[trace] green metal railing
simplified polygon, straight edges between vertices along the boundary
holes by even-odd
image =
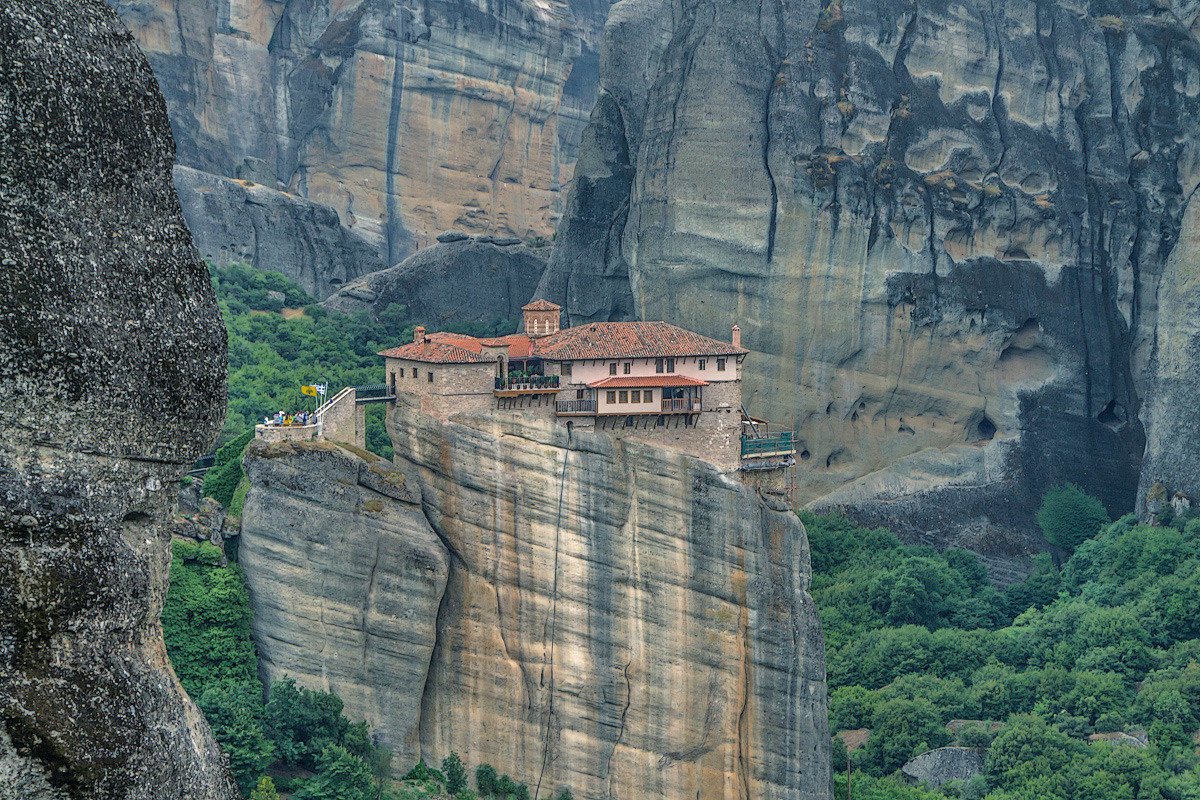
[[[741,442],[741,454],[743,458],[760,455],[790,452],[794,452],[794,440],[792,431],[787,431],[775,436],[759,437],[743,436]]]

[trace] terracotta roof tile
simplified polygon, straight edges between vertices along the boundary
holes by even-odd
[[[729,343],[709,338],[664,322],[599,322],[562,330],[554,334],[535,339],[523,334],[481,339],[462,334],[439,332],[428,334],[423,345],[414,343],[380,352],[384,356],[439,363],[479,363],[493,360],[482,355],[483,348],[508,345],[508,357],[522,359],[534,356],[553,360],[739,355],[750,352]],[[544,301],[534,301],[528,308]]]
[[[647,357],[651,358],[685,356],[742,355],[750,352],[743,348],[695,333],[664,322],[598,322],[566,329],[534,341],[534,355],[556,360]]]
[[[707,386],[709,382],[681,375],[665,374],[650,376],[608,377],[586,384],[592,388],[619,388]]]
[[[379,352],[379,356],[431,363],[485,363],[494,361],[478,353],[456,345],[434,340],[431,336],[423,343],[413,343]]]
[[[542,299],[537,299],[522,307],[522,311],[560,311],[561,307],[549,301]]]

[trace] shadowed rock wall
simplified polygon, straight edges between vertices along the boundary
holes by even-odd
[[[221,181],[182,174],[177,186],[201,253],[216,260],[245,260],[263,269],[280,269],[322,299],[348,280],[398,262],[448,228],[521,237],[550,236],[561,211],[560,193],[570,180],[581,133],[595,99],[598,76],[597,42],[611,0],[425,0],[325,2],[318,0],[170,0],[164,3],[110,0],[147,53],[166,96],[183,166],[260,186],[247,208],[235,187]],[[336,212],[338,231],[326,217],[304,212],[295,196]],[[257,241],[302,254],[292,267]],[[333,250],[320,243],[347,242]]]
[[[245,460],[252,483],[244,509],[241,550],[255,610],[254,634],[273,678],[286,674],[344,697],[348,713],[382,730],[400,763],[437,762],[452,750],[527,783],[540,797],[569,787],[578,798],[828,798],[829,738],[826,710],[823,638],[807,588],[810,575],[805,531],[793,514],[772,508],[706,463],[660,449],[562,429],[504,414],[481,414],[443,425],[401,402],[388,417],[400,468],[321,452],[296,444],[249,449]],[[403,491],[382,491],[371,469],[402,475]]]
[[[0,313],[0,674],[0,793],[9,798],[231,798],[237,795],[207,724],[177,682],[166,657],[159,620],[170,564],[170,514],[181,469],[209,448],[224,417],[225,335],[206,271],[196,257],[170,182],[174,148],[163,101],[145,58],[111,11],[96,0],[12,0],[0,8],[0,250],[6,294]]]
[[[1173,252],[1184,265],[1195,253],[1179,230],[1198,178],[1196,149],[1200,83],[1193,3],[891,0],[621,0],[611,11],[602,54],[602,85],[542,293],[565,306],[572,322],[618,317],[663,318],[714,336],[737,321],[747,347],[747,403],[752,411],[795,426],[801,449],[800,498],[856,509],[877,499],[913,498],[922,506],[951,500],[944,524],[1002,528],[996,535],[1014,541],[1032,527],[1031,513],[1046,486],[1070,480],[1101,497],[1115,514],[1132,508],[1146,435],[1142,411],[1157,379],[1153,355],[1169,331],[1177,348],[1191,347],[1185,311],[1160,316],[1161,274]],[[910,504],[873,506],[874,519],[903,527]]]

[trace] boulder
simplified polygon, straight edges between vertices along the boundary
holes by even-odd
[[[467,237],[424,248],[394,267],[364,277],[328,298],[322,305],[329,310],[353,315],[363,310],[376,317],[392,303],[405,306],[408,317],[437,330],[450,324],[477,323],[490,326],[498,320],[506,321],[502,333],[511,333],[519,323],[522,308],[533,295],[546,265],[543,254],[521,244],[499,245],[485,237],[473,238]]]
[[[987,751],[964,747],[944,747],[927,752],[907,762],[901,769],[902,774],[914,783],[925,783],[935,790],[951,780],[965,782],[982,773]]]

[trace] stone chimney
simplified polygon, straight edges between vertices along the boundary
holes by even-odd
[[[422,326],[417,326],[414,331],[414,343],[421,343],[424,341],[426,329]]]
[[[741,330],[739,326],[735,324],[732,328],[732,337],[731,341],[734,347],[742,347],[741,338]]]

